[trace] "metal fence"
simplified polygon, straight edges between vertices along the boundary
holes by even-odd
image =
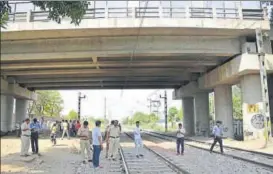
[[[110,8],[104,7],[106,8],[91,8],[87,10],[85,16],[84,14],[83,20],[88,19],[113,18],[198,18],[221,19],[236,19],[259,20],[268,20],[267,13],[267,9],[246,9],[224,8],[194,8],[190,7],[180,8],[150,7],[144,8],[145,7],[123,8]],[[9,14],[9,22],[38,22],[36,21],[43,22],[49,22],[48,15],[48,11],[36,11],[18,12],[14,12]]]

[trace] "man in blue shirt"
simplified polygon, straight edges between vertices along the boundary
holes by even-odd
[[[38,146],[38,142],[39,132],[41,128],[40,123],[36,120],[38,119],[34,118],[32,123],[30,124],[31,134],[31,143],[32,153],[34,154],[38,154],[39,156],[38,149],[39,149]]]
[[[93,166],[95,169],[102,168],[102,166],[100,166],[99,160],[101,151],[103,150],[103,146],[102,135],[100,130],[101,124],[101,120],[100,122],[99,120],[95,122],[96,127],[94,128],[93,128],[92,132],[92,136],[93,152]]]
[[[213,132],[212,132],[214,136],[214,141],[212,145],[211,146],[210,151],[211,153],[216,143],[218,142],[220,146],[221,153],[223,153],[223,150],[222,137],[223,134],[222,129],[220,126],[221,125],[221,121],[217,121],[215,126],[213,128]]]

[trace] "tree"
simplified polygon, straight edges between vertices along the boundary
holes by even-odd
[[[215,117],[215,112],[214,97],[214,93],[210,93],[209,96],[209,114],[210,120],[213,120]]]
[[[178,122],[179,121],[183,121],[183,109],[182,108],[178,110],[178,112],[176,120]]]
[[[37,101],[30,102],[28,109],[28,113],[32,115],[38,116],[42,116],[59,117],[63,108],[63,100],[59,92],[57,91],[53,91],[47,90],[49,91],[37,91],[37,95],[38,95]]]
[[[127,122],[131,125],[135,124],[136,121],[140,121],[142,125],[143,124],[147,124],[152,125],[156,123],[159,119],[159,117],[153,113],[152,114],[148,114],[142,112],[138,112],[134,113],[134,114],[130,120],[128,116],[127,118],[123,120],[123,124],[125,124]]]
[[[49,13],[48,18],[59,23],[61,23],[62,18],[67,17],[71,19],[71,23],[76,24],[74,25],[79,25],[88,8],[89,2],[87,1],[32,1],[33,4],[38,7],[42,10],[50,12]],[[11,8],[10,7],[8,3],[8,1],[1,1],[0,7],[1,9],[1,27],[5,27],[6,22],[7,24],[8,16],[8,12],[9,14]]]
[[[177,119],[178,115],[178,111],[176,107],[171,107],[170,109],[169,107],[168,114],[168,121],[172,122],[171,123],[171,126],[174,127],[174,124]]]
[[[65,119],[70,120],[74,120],[78,119],[78,115],[76,111],[74,110],[70,110],[68,114],[65,118]]]
[[[11,11],[11,7],[9,5],[8,1],[0,1],[0,9],[1,7],[0,11],[1,15],[0,13],[0,25],[2,28],[6,28],[7,23],[8,19],[8,15]]]
[[[234,119],[243,119],[242,116],[243,118],[242,113],[242,105],[241,94],[241,90],[239,86],[238,85],[234,85],[232,88],[232,93],[233,97],[232,95],[233,107],[233,115]]]

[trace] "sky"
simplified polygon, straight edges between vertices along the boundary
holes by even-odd
[[[82,99],[81,106],[81,116],[104,117],[104,100],[106,96],[106,107],[107,115],[106,113],[108,119],[118,119],[120,120],[125,117],[130,116],[135,112],[138,111],[149,113],[150,111],[149,106],[148,108],[149,103],[147,98],[158,99],[160,95],[164,96],[164,90],[79,90],[59,90],[60,93],[64,101],[64,109],[62,114],[66,115],[69,111],[73,109],[73,110],[78,111],[78,93],[81,91],[82,95],[86,95],[86,99]],[[176,106],[179,110],[182,106],[181,100],[172,100],[172,89],[167,90],[168,107]],[[164,110],[164,101],[165,100],[161,99],[161,105],[159,109],[162,117],[162,113]]]

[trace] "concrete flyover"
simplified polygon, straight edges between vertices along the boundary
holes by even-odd
[[[208,101],[208,92],[217,91],[216,97],[219,104],[216,109],[216,115],[223,120],[228,128],[227,136],[232,136],[231,120],[232,114],[231,107],[222,107],[227,105],[232,106],[230,102],[230,89],[226,86],[242,81],[246,89],[253,82],[257,82],[258,76],[256,38],[255,29],[259,28],[264,32],[269,32],[270,28],[269,23],[265,9],[231,9],[227,11],[221,8],[201,8],[185,7],[181,9],[182,16],[178,17],[175,10],[166,12],[163,7],[148,8],[150,17],[141,12],[139,7],[129,8],[122,18],[114,15],[116,8],[100,8],[102,16],[98,17],[95,9],[90,9],[79,26],[74,26],[64,19],[61,25],[46,19],[47,12],[37,11],[15,12],[11,14],[7,29],[1,30],[1,75],[4,80],[9,81],[31,91],[43,89],[150,89],[175,88],[174,98],[183,100],[183,105],[188,107],[184,111],[185,122],[189,133],[209,132]],[[272,72],[272,55],[269,42],[265,38],[267,54],[266,56],[268,72]],[[248,104],[260,103],[260,99],[248,102]],[[254,83],[258,94],[260,91],[258,84]],[[255,131],[248,127],[253,132],[253,137],[257,138]]]

